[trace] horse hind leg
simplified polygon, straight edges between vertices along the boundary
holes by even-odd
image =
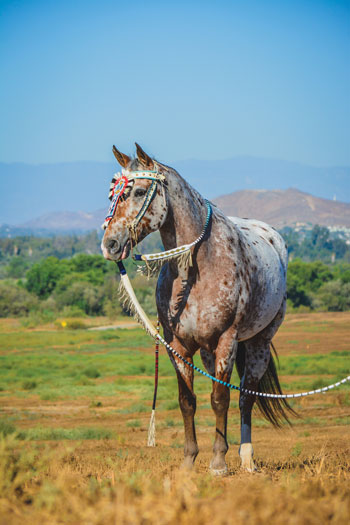
[[[236,363],[237,370],[241,380],[241,386],[248,390],[255,391],[259,391],[259,385],[262,391],[282,393],[281,391],[273,359],[270,350],[271,342],[283,320],[286,307],[286,298],[285,296],[280,308],[276,316],[270,324],[263,330],[252,338],[238,344]],[[253,448],[251,442],[251,415],[256,396],[241,392],[239,402],[241,418],[241,443],[239,451],[241,459],[241,467],[251,472],[256,470],[253,460]],[[266,418],[270,420],[275,426],[279,426],[279,419],[284,418],[288,420],[284,409],[290,410],[288,404],[282,400],[270,400],[267,398],[259,398],[258,405],[259,408]]]
[[[253,339],[239,344],[237,359],[237,367],[240,375],[244,374],[241,378],[241,387],[248,390],[259,391],[259,382],[267,370],[270,358],[270,344],[258,339],[257,341]],[[250,473],[256,470],[253,458],[253,449],[251,441],[251,418],[252,410],[255,400],[255,396],[241,391],[239,403],[241,418],[241,442],[239,452],[241,460],[241,467]]]

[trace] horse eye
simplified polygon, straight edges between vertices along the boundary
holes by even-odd
[[[146,193],[146,189],[141,188],[137,188],[139,189],[136,189],[134,194],[136,198],[137,197],[141,197],[145,195]]]

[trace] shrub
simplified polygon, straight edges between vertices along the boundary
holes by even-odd
[[[37,387],[37,383],[34,381],[27,380],[22,383],[22,388],[25,390],[32,390],[36,388]]]
[[[92,367],[88,367],[90,368],[85,369],[84,373],[86,377],[91,378],[96,378],[100,377],[101,374],[100,373],[98,370]]]
[[[87,328],[86,324],[82,321],[78,319],[75,319],[71,320],[67,320],[67,326],[66,324],[67,329],[77,330],[80,329],[85,329]]]
[[[345,283],[340,280],[336,280],[327,283],[323,285],[319,291],[318,296],[321,302],[328,311],[344,311],[350,309],[350,283]]]
[[[94,286],[87,282],[80,281],[72,283],[70,287],[62,291],[55,293],[55,299],[58,306],[60,308],[67,306],[72,306],[77,307],[87,314],[90,315],[94,315],[101,314],[103,309],[102,304],[102,292],[98,287]]]
[[[0,282],[0,317],[17,316],[25,316],[32,310],[37,308],[38,304],[36,297],[31,294],[26,290],[19,286],[8,282]]]

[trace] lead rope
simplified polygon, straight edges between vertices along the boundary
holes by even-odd
[[[156,445],[155,418],[155,414],[157,395],[158,382],[159,360],[159,340],[157,337],[155,344],[155,371],[154,388],[154,392],[151,415],[148,433],[148,440],[147,445],[150,447],[155,447]],[[156,326],[158,337],[159,335],[159,331],[160,327],[159,318],[157,318],[157,326]]]
[[[128,298],[127,304],[129,308],[133,313],[135,318],[143,327],[150,336],[160,341],[167,349],[170,352],[181,360],[185,364],[206,377],[233,390],[235,390],[255,396],[272,398],[285,399],[298,398],[325,392],[330,390],[343,384],[350,380],[350,375],[335,383],[325,387],[313,390],[307,392],[287,394],[272,394],[264,392],[257,392],[233,385],[225,381],[219,379],[202,370],[198,367],[188,361],[165,341],[157,331],[148,318],[137,299],[123,264],[120,260],[117,264],[119,268],[121,280],[120,285],[121,292]]]

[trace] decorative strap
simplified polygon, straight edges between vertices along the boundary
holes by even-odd
[[[185,270],[192,265],[192,261],[191,248],[197,244],[203,239],[209,224],[212,213],[212,208],[210,202],[205,199],[207,210],[207,215],[204,227],[199,237],[191,243],[166,251],[153,254],[136,254],[132,256],[135,261],[142,261],[146,263],[146,266],[138,266],[139,272],[149,276],[152,275],[160,269],[162,265],[170,260],[176,260],[179,267]]]
[[[152,179],[152,182],[148,189],[146,196],[141,208],[138,213],[129,226],[130,233],[132,238],[135,243],[137,242],[137,238],[136,229],[139,223],[146,212],[156,192],[157,188],[157,181]]]

